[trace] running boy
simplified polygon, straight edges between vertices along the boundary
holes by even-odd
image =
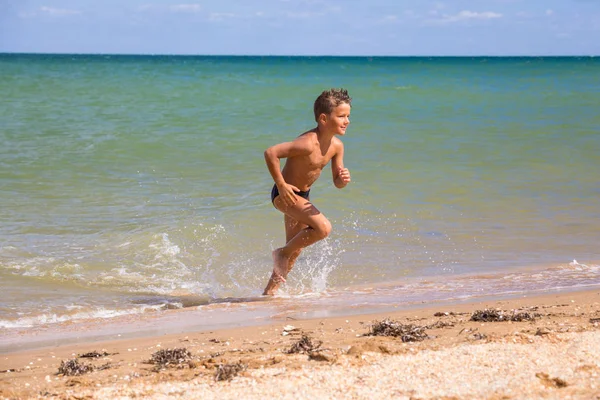
[[[314,103],[314,115],[318,126],[302,134],[292,141],[275,145],[267,149],[264,154],[268,169],[275,183],[271,195],[273,205],[284,214],[284,220],[286,235],[286,245],[272,252],[274,265],[272,274],[263,295],[273,295],[279,286],[287,277],[302,249],[328,236],[332,229],[331,224],[327,219],[309,200],[310,187],[319,177],[323,168],[331,161],[332,172],[334,185],[338,188],[344,188],[350,181],[350,173],[343,163],[344,147],[340,139],[335,135],[344,135],[350,122],[351,100],[346,89],[331,89],[321,93]],[[280,167],[280,161],[283,157],[287,159],[282,171]]]

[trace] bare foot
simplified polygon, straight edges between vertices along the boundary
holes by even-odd
[[[289,259],[284,256],[281,248],[272,251],[273,263],[273,271],[267,286],[264,291],[263,295],[273,295],[280,285],[282,283],[286,282],[285,276],[287,275],[288,271]]]

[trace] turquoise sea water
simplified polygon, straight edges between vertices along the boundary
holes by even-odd
[[[0,54],[0,325],[4,332],[87,318],[107,318],[119,315],[242,301],[260,296],[271,269],[271,250],[284,244],[282,217],[270,204],[271,179],[263,162],[263,150],[313,127],[312,102],[323,89],[345,86],[353,97],[352,122],[345,137],[345,162],[352,175],[352,183],[343,190],[334,189],[327,169],[310,194],[315,204],[333,223],[334,231],[326,241],[306,250],[283,288],[279,304],[341,308],[365,305],[395,305],[598,286],[600,274],[600,62],[598,58],[486,58],[234,57],[36,55]]]

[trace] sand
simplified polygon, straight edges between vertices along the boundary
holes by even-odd
[[[289,321],[270,325],[127,339],[118,341],[77,343],[0,355],[0,399],[162,399],[166,398],[239,399],[388,399],[600,399],[600,289],[503,300],[489,300],[457,305],[448,304],[382,314],[356,315],[348,317]],[[394,327],[408,331],[405,337],[368,335],[378,328],[384,328],[386,319]],[[485,309],[503,312],[503,320],[494,322],[472,321],[472,316]],[[64,366],[76,367],[83,374],[69,376],[70,370]],[[163,358],[177,355],[166,365],[156,364]],[[81,357],[87,353],[98,357]]]

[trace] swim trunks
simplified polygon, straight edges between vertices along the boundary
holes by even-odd
[[[310,189],[307,191],[294,191],[295,194],[305,199],[309,200],[309,197]],[[272,204],[273,202],[274,204],[274,200],[279,194],[279,192],[277,187],[275,183],[272,190],[271,195]]]

